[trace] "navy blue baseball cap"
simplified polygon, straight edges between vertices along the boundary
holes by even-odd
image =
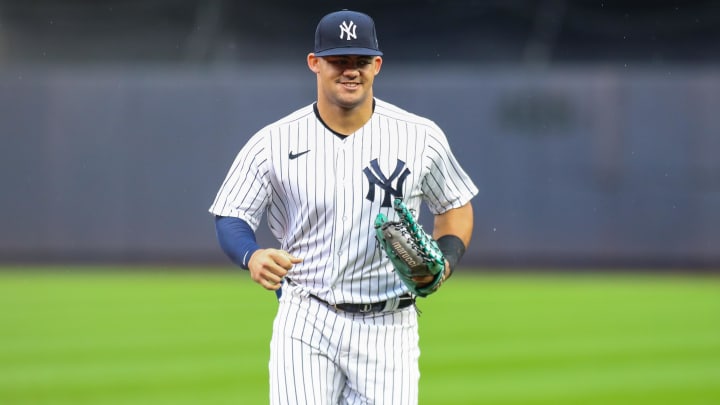
[[[379,49],[374,22],[370,16],[356,11],[342,10],[325,15],[320,21],[316,29],[314,53],[316,56],[349,55],[383,56],[383,54]]]

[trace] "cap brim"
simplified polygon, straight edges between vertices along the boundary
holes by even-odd
[[[372,49],[364,48],[340,47],[342,48],[334,48],[321,51],[318,52],[314,52],[314,55],[320,57],[328,56],[345,55],[351,55],[374,56],[383,56],[383,53],[380,51]]]

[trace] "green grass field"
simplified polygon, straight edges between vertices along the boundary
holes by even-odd
[[[452,278],[437,295],[421,301],[421,404],[720,404],[720,276],[580,275],[495,274],[465,272]],[[32,269],[6,268],[0,271],[0,404],[128,404],[266,404],[268,345],[276,303],[274,296],[251,282],[246,272],[133,268],[129,272],[115,267],[78,271],[67,268]]]

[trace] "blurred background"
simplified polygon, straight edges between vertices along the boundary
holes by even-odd
[[[462,264],[477,266],[548,266],[703,270],[720,268],[720,3],[716,1],[489,0],[355,1],[102,0],[2,0],[0,12],[0,263],[230,263],[218,248],[208,208],[236,153],[250,136],[265,125],[315,100],[315,79],[304,63],[320,16],[341,8],[357,9],[373,15],[386,62],[376,84],[376,96],[434,120],[444,129],[456,154],[481,191],[473,201],[476,222],[473,243]],[[275,244],[265,227],[258,234],[263,244]]]
[[[703,405],[720,403],[720,89],[720,1],[618,0],[369,0],[365,1],[95,0],[0,0],[0,403],[15,405],[267,404],[267,360],[276,299],[230,263],[218,246],[208,208],[240,147],[260,128],[316,100],[315,76],[305,66],[317,22],[326,13],[347,7],[373,15],[385,59],[375,84],[375,96],[432,119],[444,129],[455,154],[477,184],[474,237],[459,272],[441,293],[418,303],[422,310],[421,404],[534,404]],[[257,234],[262,245],[277,246],[264,223]]]

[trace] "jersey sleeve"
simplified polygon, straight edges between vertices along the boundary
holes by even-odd
[[[435,125],[431,125],[429,132],[428,147],[426,156],[429,160],[428,164],[429,170],[422,183],[422,190],[429,209],[435,215],[443,213],[451,209],[458,208],[466,204],[478,193],[478,189],[472,180],[462,167],[452,152],[444,132]]]
[[[246,145],[239,152],[229,170],[209,210],[213,215],[240,218],[246,222],[256,231],[262,219],[263,214],[270,201],[270,182],[267,176],[268,158],[266,140],[262,133],[258,133],[250,139]]]

